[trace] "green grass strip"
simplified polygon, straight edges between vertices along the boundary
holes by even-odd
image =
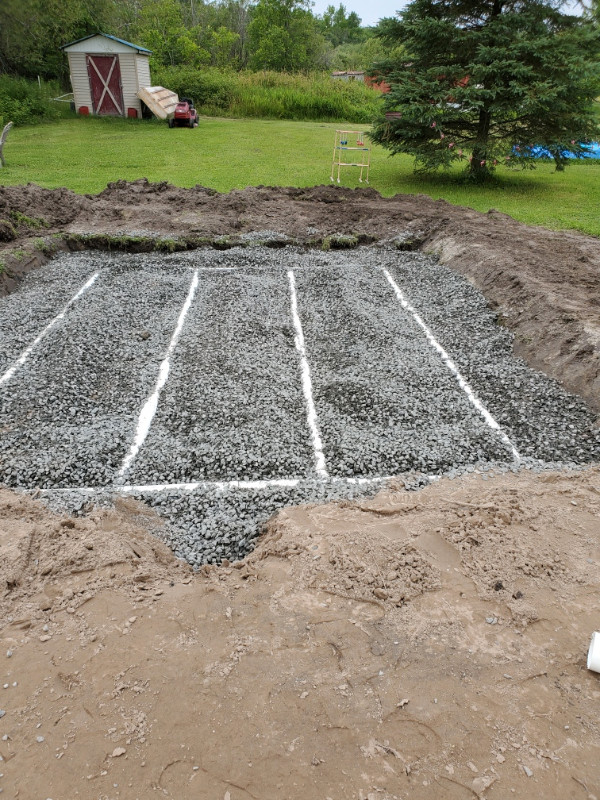
[[[199,184],[223,192],[255,185],[303,187],[330,183],[331,162],[335,128],[345,127],[365,130],[360,124],[326,123],[244,119],[202,118],[198,129],[169,129],[165,123],[101,118],[73,118],[37,126],[14,128],[5,149],[7,167],[0,170],[0,183],[8,186],[34,182],[47,188],[66,187],[80,193],[98,193],[108,182],[146,177],[152,181],[168,181],[178,186],[189,187]],[[391,157],[378,146],[372,152],[371,186],[386,197],[399,193],[419,193],[483,211],[494,208],[524,222],[556,229],[575,229],[600,237],[600,162],[577,163],[558,174],[552,164],[540,164],[535,171],[519,172],[500,169],[493,184],[481,187],[464,184],[459,172],[429,177],[413,175],[411,159],[401,156]],[[358,187],[358,169],[346,168],[342,174],[342,185]]]

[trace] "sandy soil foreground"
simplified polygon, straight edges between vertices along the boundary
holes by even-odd
[[[600,627],[600,469],[570,474],[522,474],[444,481],[415,493],[398,488],[362,502],[290,509],[279,515],[253,555],[243,562],[193,573],[147,532],[161,523],[147,509],[124,500],[117,509],[74,520],[53,515],[36,500],[0,491],[1,684],[0,750],[3,796],[24,800],[121,799],[158,797],[231,800],[292,798],[386,800],[393,798],[588,798],[600,798],[600,676],[585,669],[590,633]]]

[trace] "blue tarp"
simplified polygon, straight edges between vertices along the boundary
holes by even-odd
[[[560,155],[564,158],[576,159],[574,158],[585,158],[600,159],[600,143],[595,142],[593,143],[579,145],[586,151],[580,155],[578,155],[569,151],[562,151]],[[543,147],[540,146],[527,149],[527,154],[535,158],[553,158],[552,152]]]

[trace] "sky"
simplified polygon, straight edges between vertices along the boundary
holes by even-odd
[[[333,5],[337,8],[341,1],[346,8],[348,13],[353,11],[356,12],[361,19],[363,26],[371,26],[376,25],[380,18],[394,16],[396,12],[407,5],[408,0],[377,0],[377,3],[372,0],[313,0],[314,4],[312,10],[315,15],[321,15],[329,5]],[[567,13],[580,13],[580,8],[575,0],[571,0],[563,10]]]
[[[346,8],[348,13],[353,11],[356,12],[361,19],[363,26],[371,26],[377,24],[378,20],[384,17],[394,16],[397,11],[406,5],[405,0],[378,0],[376,3],[371,0],[342,0],[343,4]],[[329,5],[333,5],[337,8],[340,4],[340,0],[314,0],[314,5],[312,10],[315,15],[321,15]]]

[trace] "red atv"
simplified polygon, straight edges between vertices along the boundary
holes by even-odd
[[[169,128],[185,126],[186,127],[193,128],[198,125],[198,115],[192,100],[188,98],[180,98],[180,99],[175,109],[174,116],[168,120]]]

